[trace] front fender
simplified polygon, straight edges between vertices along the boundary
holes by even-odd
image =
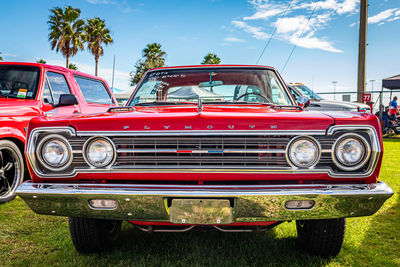
[[[19,140],[20,141],[25,144],[26,140],[26,137],[25,128],[21,129],[12,127],[6,127],[8,126],[1,127],[0,125],[0,139],[9,138],[14,138]]]

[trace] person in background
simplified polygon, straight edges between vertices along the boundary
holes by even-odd
[[[389,116],[393,116],[394,115],[395,117],[398,112],[397,96],[396,95],[390,103],[389,106],[389,111],[388,109]]]

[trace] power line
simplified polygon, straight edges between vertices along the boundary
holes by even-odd
[[[288,5],[284,13],[281,17],[281,19],[277,24],[274,30],[266,44],[261,53],[257,61],[256,60],[256,64],[258,64],[266,49],[271,41],[277,30],[281,22],[283,17],[285,17],[293,1],[294,0],[291,0]]]
[[[282,74],[285,69],[288,63],[296,48],[298,43],[305,31],[311,19],[314,14],[317,7],[317,4],[315,4],[314,8],[308,19],[308,20],[304,27],[295,44],[292,49],[291,53],[289,55],[281,72]]]

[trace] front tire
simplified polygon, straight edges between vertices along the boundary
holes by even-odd
[[[341,249],[343,243],[345,232],[346,219],[342,218],[340,219],[326,219],[316,220],[296,221],[296,224],[298,236],[297,243],[299,248],[310,254],[329,258],[330,257],[334,257],[338,255]]]
[[[69,222],[70,234],[74,245],[78,252],[85,253],[101,252],[110,249],[119,238],[121,229],[121,225],[122,221],[109,220],[93,219],[81,218],[73,217],[69,217]]]
[[[0,203],[5,203],[13,200],[16,196],[15,192],[18,186],[23,182],[24,178],[24,162],[23,157],[17,145],[9,140],[0,140]]]

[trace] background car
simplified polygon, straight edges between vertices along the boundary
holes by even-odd
[[[330,111],[347,111],[366,112],[371,113],[371,109],[369,105],[361,103],[354,102],[350,102],[338,101],[327,100],[323,98],[309,88],[303,84],[298,83],[292,84],[292,83],[287,85],[289,90],[293,97],[297,100],[302,95],[307,95],[310,99],[310,104],[307,108],[311,110]]]

